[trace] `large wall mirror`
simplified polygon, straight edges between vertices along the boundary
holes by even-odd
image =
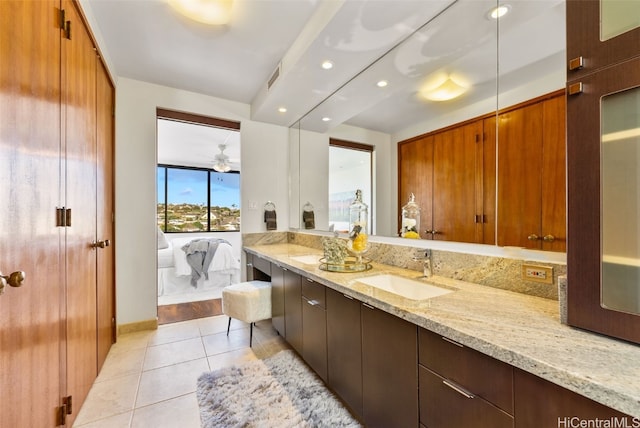
[[[302,219],[303,204],[311,203],[315,212],[315,230],[329,231],[329,146],[332,138],[373,146],[373,193],[371,197],[372,233],[379,236],[398,237],[401,201],[407,202],[408,195],[399,195],[398,164],[398,143],[475,119],[495,117],[502,110],[563,89],[565,85],[565,6],[563,0],[515,0],[505,3],[507,14],[496,20],[489,15],[498,5],[497,0],[458,0],[452,2],[417,31],[369,66],[291,127],[290,138],[291,184],[290,188],[291,228],[304,230]],[[530,190],[509,188],[507,192],[522,198]],[[448,100],[437,100],[450,92],[458,90],[462,93],[456,97]],[[501,242],[496,231],[496,236],[484,242],[501,245],[519,245]],[[507,212],[500,209],[500,190],[494,201],[496,213]],[[499,124],[495,119],[492,123],[500,143]],[[502,163],[495,158],[496,168]]]

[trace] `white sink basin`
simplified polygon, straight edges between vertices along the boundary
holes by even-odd
[[[302,255],[298,256],[294,256],[288,257],[292,260],[306,265],[311,265],[316,266],[320,264],[320,262],[319,261],[321,257],[317,255]]]
[[[446,289],[419,281],[399,276],[388,274],[382,274],[363,278],[357,280],[357,282],[380,289],[414,300],[420,300],[432,298],[453,292],[453,290]]]

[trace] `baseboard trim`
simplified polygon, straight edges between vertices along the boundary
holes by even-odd
[[[152,330],[157,330],[158,326],[158,321],[156,317],[155,319],[140,321],[131,323],[123,324],[118,325],[117,330],[118,336],[124,334],[137,332],[141,331]]]

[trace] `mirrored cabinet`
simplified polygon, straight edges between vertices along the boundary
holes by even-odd
[[[640,2],[603,1],[567,2],[568,80],[567,118],[568,196],[568,282],[569,286],[568,321],[575,326],[640,343]],[[572,70],[572,59],[579,54],[590,59],[580,70]]]

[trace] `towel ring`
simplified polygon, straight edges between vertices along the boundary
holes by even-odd
[[[307,212],[314,211],[314,209],[313,205],[309,202],[307,201],[303,207],[302,206],[303,211],[309,211]]]
[[[264,206],[264,209],[267,211],[275,211],[276,208],[274,203],[270,201],[267,201]]]

